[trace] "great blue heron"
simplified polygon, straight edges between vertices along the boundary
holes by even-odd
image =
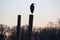
[[[30,6],[30,10],[32,14],[34,11],[34,4],[33,2]]]

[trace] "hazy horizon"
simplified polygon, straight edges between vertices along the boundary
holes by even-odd
[[[22,16],[21,25],[23,25],[27,24],[28,25],[29,17],[30,13],[31,15],[30,8],[31,3],[35,3],[35,9],[33,14],[34,16],[33,26],[40,26],[45,25],[50,21],[54,22],[57,21],[58,18],[60,18],[60,0],[0,0],[0,24],[4,24],[10,26],[18,25],[17,24],[17,18],[18,14]]]

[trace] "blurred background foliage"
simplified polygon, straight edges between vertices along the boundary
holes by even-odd
[[[45,26],[47,27],[43,28],[42,27],[40,28],[33,28],[32,30],[32,34],[31,38],[33,38],[30,40],[60,40],[60,19],[58,19],[58,21],[56,23],[50,22]],[[17,33],[16,35],[16,26],[13,26],[11,29],[9,26],[2,24],[0,24],[0,40],[17,40],[16,37]],[[27,40],[28,34],[27,36],[28,32],[28,25],[23,25],[20,29],[20,40]]]

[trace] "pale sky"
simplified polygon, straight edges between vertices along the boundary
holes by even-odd
[[[53,22],[57,20],[57,18],[60,18],[60,0],[0,0],[0,24],[4,24],[9,26],[13,26],[17,25],[17,16],[19,13],[22,17],[21,21],[21,25],[29,24],[28,23],[29,19],[28,21],[29,17],[29,14],[31,14],[30,9],[30,7],[31,3],[35,3],[35,9],[33,14],[34,16],[33,26],[41,26],[46,25],[49,21],[53,21]]]

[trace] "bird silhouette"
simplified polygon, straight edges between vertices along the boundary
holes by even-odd
[[[30,10],[33,15],[34,9],[34,4],[33,2],[30,6]]]

